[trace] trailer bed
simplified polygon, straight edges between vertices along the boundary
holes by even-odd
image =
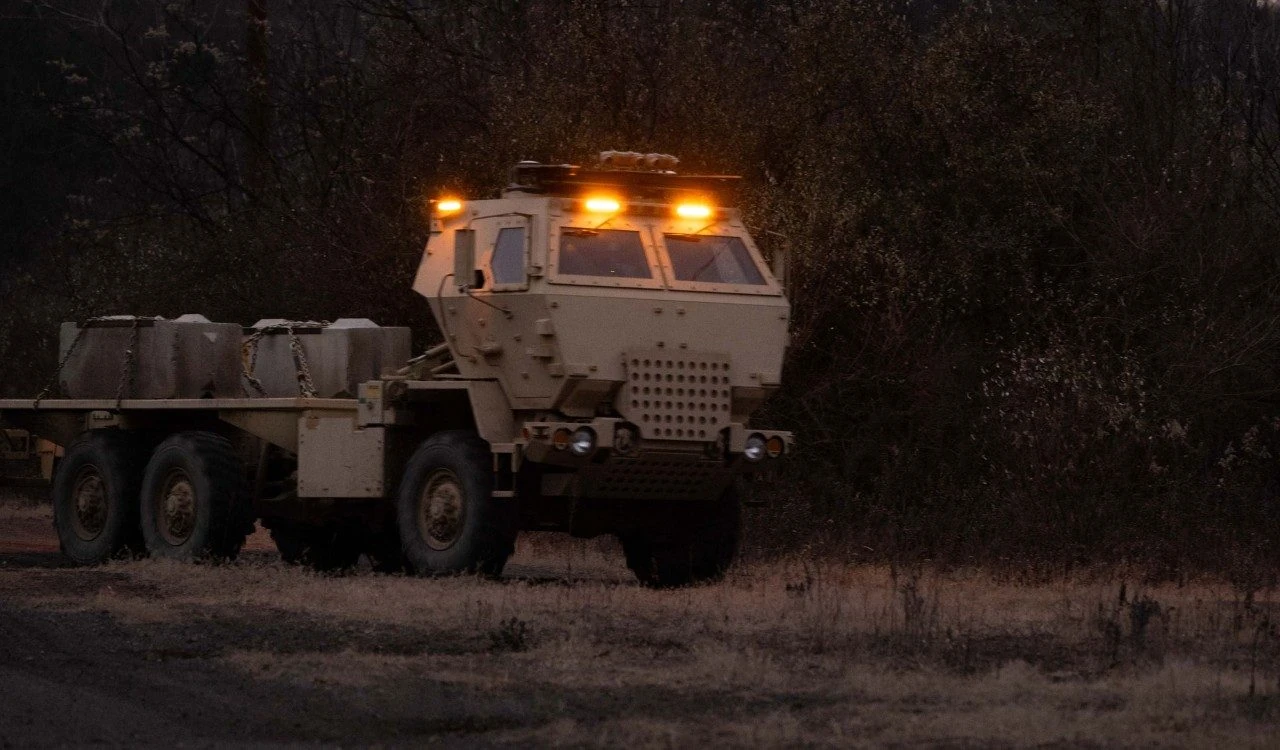
[[[110,427],[144,428],[170,421],[193,423],[227,423],[289,450],[297,451],[297,421],[304,416],[350,416],[354,421],[359,402],[354,398],[263,398],[147,399],[32,399],[0,399],[0,425],[20,428],[64,447],[86,430]]]
[[[58,399],[49,398],[38,401],[31,399],[0,399],[0,420],[7,412],[104,411],[160,410],[233,410],[246,409],[259,410],[356,409],[356,398],[263,398],[154,399]]]

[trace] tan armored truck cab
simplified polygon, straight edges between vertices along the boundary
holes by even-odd
[[[0,403],[0,420],[68,446],[54,484],[55,515],[65,551],[80,562],[96,562],[124,549],[182,558],[235,555],[254,517],[269,527],[284,558],[322,568],[346,567],[365,553],[377,568],[425,573],[500,572],[520,530],[558,530],[581,536],[617,534],[633,571],[648,585],[676,585],[716,578],[729,566],[737,550],[744,479],[790,451],[791,434],[756,428],[748,418],[780,383],[790,310],[784,292],[725,195],[732,177],[678,175],[670,156],[608,152],[598,168],[520,163],[501,198],[474,201],[451,197],[434,202],[432,231],[413,285],[431,307],[445,341],[397,368],[386,367],[387,354],[398,350],[403,329],[266,321],[246,330],[238,367],[245,368],[243,393],[227,398],[225,379],[163,372],[145,376],[164,383],[215,383],[197,398],[129,398],[140,390],[132,361],[180,362],[180,355],[148,356],[139,327],[177,323],[134,322],[128,336],[112,318],[115,340],[132,344],[102,368],[81,364],[99,390],[111,390],[100,374],[121,371],[117,396]],[[75,370],[74,348],[117,351],[88,327],[65,330],[63,365]],[[201,344],[205,359],[186,369],[223,373],[223,348]],[[188,322],[212,341],[223,329],[197,316]],[[360,371],[379,374],[354,386],[318,388],[315,383],[348,383]],[[154,340],[201,342],[192,327]]]

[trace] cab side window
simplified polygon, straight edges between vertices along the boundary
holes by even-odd
[[[525,280],[525,227],[509,227],[499,230],[491,260],[491,267],[494,284],[523,284]]]

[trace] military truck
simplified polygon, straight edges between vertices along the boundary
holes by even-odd
[[[445,195],[432,203],[431,231],[413,286],[433,312],[445,341],[416,357],[392,363],[391,331],[336,327],[320,322],[265,321],[244,331],[199,319],[106,318],[63,327],[60,397],[0,401],[0,420],[66,447],[52,485],[55,522],[64,553],[83,565],[130,553],[189,560],[235,556],[257,519],[270,531],[284,559],[324,569],[345,568],[365,554],[376,569],[427,574],[500,573],[521,529],[618,536],[629,567],[648,586],[677,586],[719,577],[736,555],[746,480],[792,450],[792,434],[753,427],[748,418],[780,384],[790,309],[782,287],[726,196],[736,177],[677,174],[673,156],[607,151],[593,168],[520,162],[500,198],[480,201]],[[269,388],[261,369],[265,360],[280,374]]]

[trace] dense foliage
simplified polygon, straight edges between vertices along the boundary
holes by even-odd
[[[944,560],[1076,562],[1133,558],[1167,571],[1218,568],[1249,577],[1280,559],[1280,509],[1271,479],[1279,432],[1280,287],[1275,239],[1280,232],[1280,18],[1261,0],[1041,0],[1037,2],[889,0],[349,0],[327,4],[258,0],[207,7],[197,2],[55,0],[22,3],[1,24],[4,180],[0,389],[32,393],[54,365],[54,322],[113,311],[171,315],[198,310],[215,319],[363,316],[416,327],[424,344],[435,335],[425,308],[407,289],[425,235],[424,202],[445,184],[475,197],[493,193],[514,160],[585,161],[604,147],[678,153],[686,171],[742,172],[745,215],[766,251],[788,253],[796,312],[786,385],[761,420],[799,432],[803,450],[777,483],[753,538],[778,549],[814,545],[857,556],[922,555]]]

